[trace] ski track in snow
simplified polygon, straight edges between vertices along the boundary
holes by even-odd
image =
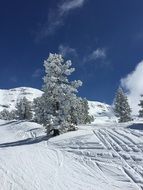
[[[80,126],[78,131],[65,134],[47,140],[44,138],[44,133],[42,127],[36,123],[22,122],[9,122],[0,121],[0,190],[74,190],[134,190],[143,190],[143,131],[135,130],[124,127],[114,126],[110,127],[105,125],[101,127],[92,125],[85,127]]]

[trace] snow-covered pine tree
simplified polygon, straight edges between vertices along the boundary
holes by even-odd
[[[143,100],[140,100],[140,103],[138,104],[141,108],[139,111],[139,117],[143,117]],[[140,96],[143,97],[143,95]]]
[[[15,111],[14,110],[10,111],[6,110],[8,109],[3,109],[0,113],[0,119],[7,120],[12,120],[16,118],[15,113]]]
[[[13,110],[9,112],[10,116],[10,120],[12,120],[16,119],[16,110]]]
[[[71,117],[71,119],[72,123],[77,124],[84,124],[91,123],[94,119],[93,117],[89,115],[89,109],[88,102],[86,98],[82,99],[83,98],[78,98],[77,100],[78,102],[75,107],[71,107],[70,113]]]
[[[18,119],[23,120],[28,120],[32,119],[32,111],[31,102],[26,99],[28,98],[24,97],[18,102],[17,101],[16,108],[16,115]]]
[[[46,126],[47,122],[47,113],[46,111],[47,107],[46,109],[47,105],[46,106],[45,101],[44,96],[40,96],[42,97],[35,98],[33,102],[34,117],[35,122],[42,124],[45,126]]]
[[[79,91],[76,89],[82,85],[82,82],[78,80],[79,81],[70,81],[69,82],[68,77],[75,69],[70,67],[72,64],[70,60],[66,61],[63,59],[62,55],[58,54],[52,54],[50,53],[48,58],[44,63],[45,70],[46,74],[44,78],[43,77],[44,81],[43,90],[44,92],[41,98],[36,100],[35,105],[37,104],[42,109],[36,108],[36,117],[41,117],[37,119],[45,126],[48,134],[51,129],[55,129],[59,128],[60,132],[65,132],[69,130],[72,125],[72,122],[70,113],[71,107],[75,108],[76,107],[78,102],[77,99],[76,93]]]
[[[119,122],[127,122],[132,120],[131,117],[131,109],[129,105],[127,97],[124,93],[121,87],[119,87],[119,89],[117,91],[114,102],[114,111],[116,116],[119,117]]]
[[[88,102],[86,98],[82,99],[82,112],[84,113],[83,116],[83,124],[85,124],[90,123],[94,121],[94,117],[89,115],[89,107]]]
[[[11,118],[10,119],[10,114],[8,110],[7,109],[3,109],[0,113],[0,119],[6,120],[10,120]]]

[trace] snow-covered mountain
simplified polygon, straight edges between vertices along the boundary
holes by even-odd
[[[30,101],[32,102],[34,98],[40,97],[42,95],[42,91],[37,89],[26,87],[18,87],[20,88],[15,88],[7,90],[0,90],[0,111],[1,111],[5,108],[9,110],[10,111],[14,109],[15,109],[16,104],[21,98],[25,97]],[[99,102],[95,101],[88,101],[89,103],[89,111],[90,115],[93,115],[95,119],[95,122],[106,121],[113,119],[115,120],[115,119],[111,106],[104,103]]]
[[[0,111],[1,111],[5,108],[9,110],[10,111],[14,109],[15,109],[15,108],[17,101],[18,101],[24,97],[26,97],[29,101],[33,101],[33,99],[38,97],[42,95],[42,91],[41,91],[37,89],[26,87],[21,87],[19,88],[15,88],[7,90],[5,90],[1,89],[0,92]]]
[[[116,122],[117,120],[117,119],[114,114],[112,107],[110,105],[96,101],[88,101],[89,107],[89,114],[93,116],[94,118],[94,123],[99,123],[112,122]]]

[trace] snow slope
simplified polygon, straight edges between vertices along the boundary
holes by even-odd
[[[33,99],[38,97],[42,95],[42,91],[41,91],[37,89],[25,87],[19,87],[21,88],[16,88],[8,90],[0,90],[0,111],[1,111],[5,108],[9,110],[10,111],[16,108],[15,107],[15,106],[18,100],[19,101],[21,98],[26,97],[29,101],[33,101]]]
[[[0,111],[1,111],[5,108],[9,110],[10,111],[14,109],[16,104],[21,98],[25,97],[30,101],[32,102],[34,98],[40,97],[42,95],[42,91],[41,91],[37,89],[25,87],[19,87],[21,88],[16,88],[8,90],[0,90]],[[108,105],[104,103],[93,101],[88,101],[89,105],[89,113],[94,116],[95,120],[96,123],[103,122],[101,123],[105,122],[116,121],[116,119],[113,113],[111,106]]]
[[[100,123],[104,124],[102,123],[113,122],[117,122],[117,119],[114,114],[113,110],[111,106],[107,104],[95,101],[88,101],[89,109],[89,114],[93,116],[94,118],[94,123]]]
[[[131,126],[132,129],[127,128],[127,126],[113,125],[101,125],[79,126],[79,130],[74,132],[70,132],[50,139],[46,139],[43,129],[39,124],[20,121],[14,121],[8,122],[4,121],[0,121],[0,189],[5,190],[81,190],[139,190],[143,189],[143,125],[139,124],[142,130],[135,130],[138,124]]]

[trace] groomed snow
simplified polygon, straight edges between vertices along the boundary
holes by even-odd
[[[20,121],[11,121],[13,122],[0,121],[0,189],[5,190],[81,190],[139,190],[143,189],[143,130],[139,130],[133,129],[138,126],[138,124],[131,126],[132,129],[126,127],[132,124],[123,125],[109,124],[83,126],[79,126],[79,130],[74,132],[70,132],[50,139],[46,139],[45,134],[42,127],[35,123]]]

